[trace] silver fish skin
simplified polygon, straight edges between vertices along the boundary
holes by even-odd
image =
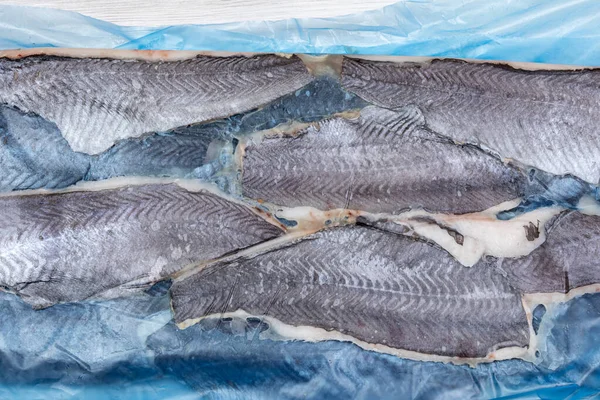
[[[273,317],[289,325],[317,327],[341,332],[366,342],[430,354],[465,357],[483,357],[498,348],[527,345],[529,336],[527,320],[517,291],[511,287],[506,279],[492,269],[479,267],[465,268],[443,251],[424,242],[364,227],[354,226],[323,231],[300,243],[248,259],[212,265],[185,280],[175,282],[171,289],[173,310],[178,323],[188,320],[242,309],[252,315]]]
[[[525,293],[545,293],[554,292],[565,293],[575,288],[600,283],[600,216],[588,215],[577,212],[569,211],[550,221],[547,225],[547,239],[540,247],[527,256],[515,259],[500,259],[490,261],[491,268],[495,268],[507,278],[513,286]]]
[[[484,146],[500,155],[557,175],[572,174],[592,183],[598,183],[600,179],[600,143],[597,139],[597,122],[600,118],[600,111],[597,106],[600,101],[599,70],[561,71],[526,71],[495,64],[472,63],[456,60],[436,60],[426,63],[396,63],[346,59],[343,65],[342,84],[345,89],[376,105],[393,108],[411,105],[420,108],[429,128],[456,141]]]
[[[41,308],[61,302],[77,301],[101,295],[105,297],[117,296],[148,285],[177,271],[186,265],[206,261],[278,236],[282,231],[247,208],[204,190],[192,192],[174,184],[150,184],[95,191],[84,191],[55,194],[38,194],[0,197],[0,285],[15,292],[34,307]]]
[[[527,183],[527,177],[519,170],[472,146],[459,146],[438,137],[426,129],[422,114],[417,109],[410,107],[394,110],[371,106],[362,110],[359,119],[349,119],[338,117],[320,123],[320,127],[308,127],[296,137],[265,138],[261,143],[248,145],[242,163],[242,192],[245,197],[264,200],[282,206],[310,206],[324,210],[339,208],[357,209],[372,212],[394,213],[407,208],[425,208],[429,210],[462,213],[478,211],[521,196]]]
[[[97,154],[106,150],[119,140],[139,136],[145,133],[169,130],[176,127],[225,117],[255,108],[296,90],[310,82],[312,78],[304,65],[297,57],[285,58],[273,55],[258,56],[211,57],[201,56],[188,60],[164,62],[100,59],[86,59],[40,56],[16,60],[0,59],[0,101],[28,112],[34,112],[56,124],[74,151]]]

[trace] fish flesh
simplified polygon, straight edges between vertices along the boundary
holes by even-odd
[[[490,266],[506,276],[510,283],[524,293],[566,293],[573,289],[588,285],[600,283],[600,216],[594,215],[587,215],[577,212],[568,211],[547,223],[547,239],[538,249],[527,256],[513,259],[505,258],[490,261]]]
[[[0,191],[10,191],[44,187],[49,188],[69,186],[83,179],[89,168],[89,156],[72,151],[55,124],[49,122],[34,114],[25,113],[10,107],[0,106]]]
[[[343,63],[342,84],[344,88],[377,105],[390,108],[415,106],[422,112],[429,128],[460,143],[469,143],[484,147],[500,155],[557,175],[572,174],[595,185],[600,179],[600,144],[597,138],[597,122],[600,118],[598,81],[600,77],[599,70],[557,71],[527,71],[496,64],[474,63],[456,60],[435,60],[424,63],[404,63],[378,62],[345,58]]]
[[[465,268],[443,251],[424,242],[362,226],[351,226],[323,231],[295,244],[253,257],[211,265],[185,280],[175,282],[171,288],[172,302],[176,322],[181,324],[189,320],[242,310],[252,315],[273,317],[288,325],[317,327],[340,332],[365,342],[430,354],[464,357],[483,357],[497,349],[513,346],[527,346],[529,337],[528,323],[517,291],[509,285],[507,279],[489,268]]]
[[[310,127],[302,131],[295,137],[268,137],[259,143],[250,142],[244,150],[242,165],[242,192],[244,196],[288,207],[308,206],[323,210],[346,208],[374,212],[394,213],[405,209],[422,207],[430,210],[463,213],[483,210],[522,195],[527,184],[527,177],[523,172],[472,146],[456,145],[433,134],[425,126],[425,121],[419,110],[409,107],[394,111],[372,106],[363,109],[357,119],[338,117],[321,122],[319,127]]]
[[[173,273],[190,264],[201,263],[279,236],[283,231],[246,206],[231,201],[201,187],[190,190],[177,184],[149,183],[97,190],[66,191],[53,194],[35,194],[0,196],[0,285],[16,293],[36,308],[42,308],[61,302],[77,301],[97,296],[111,297],[142,288]],[[106,185],[90,188],[103,189]]]
[[[73,151],[97,154],[109,149],[116,141],[139,136],[146,133],[165,131],[180,126],[226,117],[256,108],[306,85],[313,79],[300,59],[294,56],[287,58],[271,55],[248,57],[243,56],[221,57],[198,56],[192,59],[173,61],[122,60],[33,56],[16,60],[0,59],[0,102],[28,112],[33,112],[56,124]]]

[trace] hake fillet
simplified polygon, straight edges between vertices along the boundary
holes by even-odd
[[[249,57],[213,57],[199,56],[193,59],[178,61],[154,61],[68,58],[47,56],[34,56],[16,60],[0,59],[0,102],[13,106],[27,112],[33,112],[56,124],[74,151],[95,154],[105,151],[118,140],[140,136],[145,133],[168,130],[180,126],[225,117],[255,108],[296,90],[310,82],[312,78],[303,63],[296,57],[286,58],[272,55]]]
[[[256,317],[266,316],[275,318],[288,325],[317,327],[340,332],[365,342],[381,344],[394,348],[431,354],[464,357],[483,357],[499,348],[528,345],[529,336],[527,319],[518,292],[509,285],[507,280],[492,269],[479,264],[471,268],[464,267],[442,250],[423,242],[369,228],[357,226],[333,229],[321,232],[297,244],[250,258],[227,263],[217,263],[184,280],[175,283],[172,288],[172,302],[176,322],[181,323],[199,318],[242,310]]]
[[[357,94],[371,103],[385,107],[394,108],[410,105],[418,108],[423,114],[429,128],[458,142],[479,145],[494,151],[500,155],[557,175],[572,174],[594,184],[600,181],[600,144],[597,126],[600,119],[600,90],[598,86],[600,75],[599,70],[557,71],[524,71],[500,65],[473,63],[455,60],[436,60],[426,63],[396,63],[346,59],[343,65],[342,84],[345,89]]]
[[[493,262],[490,268],[496,268],[500,273],[504,274],[512,285],[524,293],[553,292],[565,293],[575,288],[600,283],[600,216],[582,214],[578,212],[567,212],[549,224],[546,241],[536,250],[527,256],[514,259],[500,259]]]
[[[112,288],[111,296],[144,286],[167,276],[187,265],[206,261],[278,236],[282,233],[280,229],[256,214],[247,207],[227,200],[206,190],[190,191],[176,184],[148,184],[95,191],[80,191],[49,194],[0,196],[0,285],[13,291],[38,309],[60,302],[76,301],[104,294]]]
[[[395,111],[372,106],[363,109],[358,119],[334,118],[322,122],[318,128],[310,127],[300,132],[298,137],[265,138],[261,143],[251,143],[246,147],[242,164],[242,191],[245,196],[288,207],[309,206],[324,210],[339,208],[359,209],[364,211],[392,213],[408,208],[423,207],[430,210],[463,213],[483,210],[500,203],[522,196],[528,178],[519,170],[472,146],[459,146],[438,137],[426,129],[423,117],[418,110],[410,107]]]

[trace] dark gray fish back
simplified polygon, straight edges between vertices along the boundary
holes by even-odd
[[[286,58],[273,55],[256,56],[210,57],[205,56],[179,61],[155,61],[65,58],[57,57],[29,57],[18,60],[0,59],[0,79],[3,89],[0,93],[0,101],[30,112],[34,112],[55,123],[74,150],[94,154],[104,151],[117,141],[151,132],[162,131],[185,125],[221,118],[256,108],[304,86],[313,79],[302,62],[296,57]]]
[[[500,347],[528,345],[527,320],[518,294],[501,275],[483,265],[465,268],[444,252],[425,243],[363,227],[351,227],[328,230],[295,245],[236,262],[216,264],[181,282],[176,282],[171,289],[176,322],[243,309],[252,315],[274,317],[289,325],[305,325],[338,331],[367,342],[426,353],[465,357],[482,357]]]
[[[0,198],[0,283],[21,295],[26,301],[41,307],[60,302],[81,300],[113,289],[119,292],[121,286],[134,290],[168,276],[186,266],[204,262],[279,236],[282,232],[246,207],[232,202],[206,191],[191,192],[176,185],[147,185],[97,191],[87,191],[48,195],[13,196]]]
[[[549,222],[546,241],[537,249],[529,255],[515,259],[502,259],[494,262],[495,267],[502,273],[506,275],[513,286],[526,293],[551,292],[558,292],[565,293],[572,289],[600,282],[600,216],[587,215],[576,212],[569,212]]]
[[[520,196],[524,190],[527,178],[520,171],[471,146],[459,146],[440,138],[425,127],[425,120],[418,109],[409,106],[395,111],[374,107],[366,107],[357,119],[334,118],[321,123],[319,128],[308,128],[295,138],[269,138],[258,144],[251,144],[246,148],[242,166],[242,191],[246,197],[260,199],[284,206],[310,206],[322,209],[348,208],[374,212],[394,212],[411,207],[458,213],[479,211]]]
[[[600,170],[596,160],[600,159],[600,145],[596,138],[597,124],[600,114],[597,105],[600,100],[600,91],[597,84],[600,74],[597,70],[563,71],[528,71],[492,64],[471,63],[455,60],[434,60],[428,63],[392,63],[345,59],[342,74],[342,87],[370,102],[385,107],[394,108],[410,105],[419,107],[425,115],[428,127],[437,133],[459,141],[483,146],[501,155],[554,174],[572,174],[592,183],[600,181]]]

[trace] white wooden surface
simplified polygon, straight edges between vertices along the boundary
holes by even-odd
[[[290,18],[319,17],[329,17],[349,14],[379,8],[393,3],[398,0],[289,0],[285,1],[277,0],[0,0],[0,5],[8,4],[57,8],[81,13],[96,18],[122,25],[154,26],[178,24],[203,24],[258,20],[276,20]]]

